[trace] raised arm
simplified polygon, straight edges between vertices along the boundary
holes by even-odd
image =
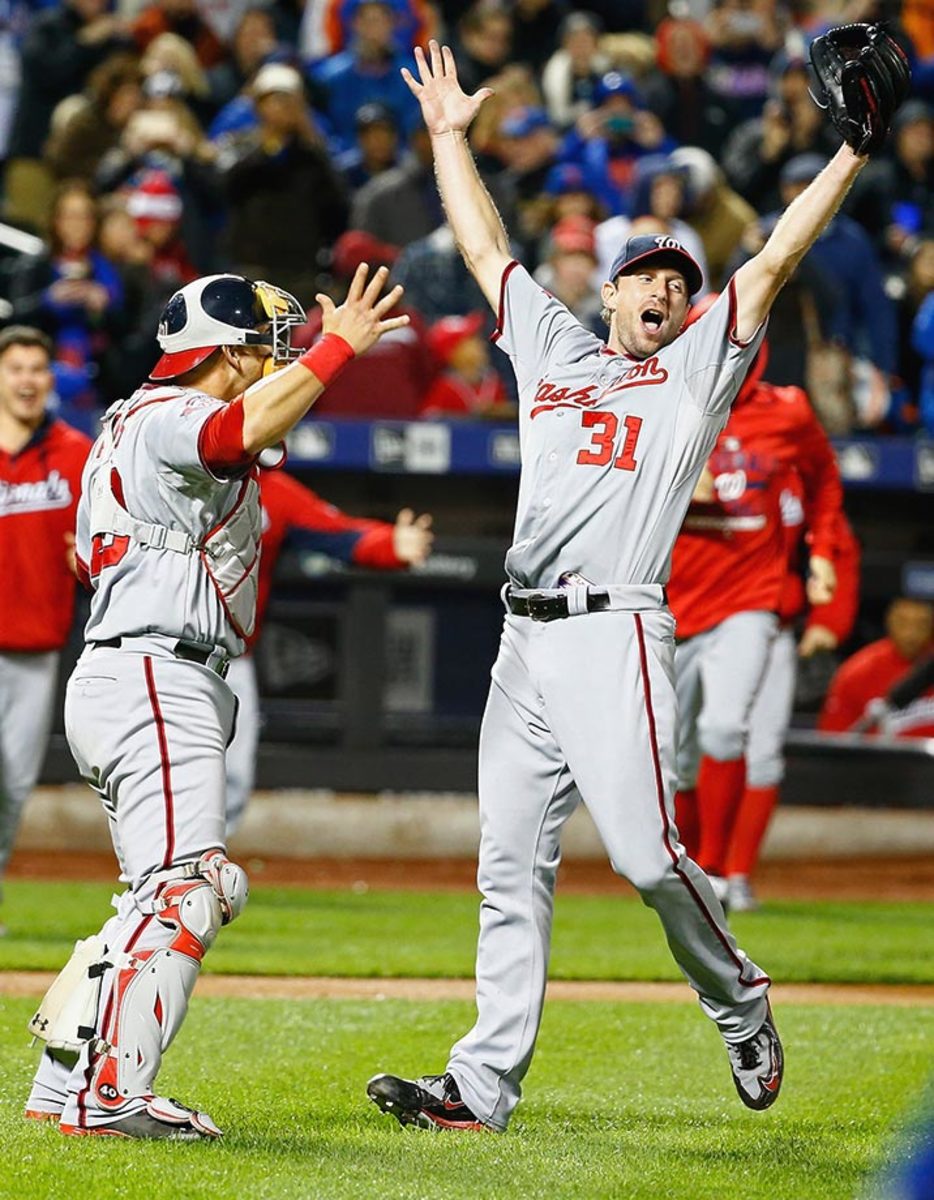
[[[782,215],[762,250],[738,270],[733,278],[737,308],[735,330],[740,342],[750,339],[768,314],[779,292],[839,208],[858,174],[869,160],[867,156],[858,156],[844,144],[825,168],[799,196],[795,198]]]
[[[484,88],[472,96],[466,95],[459,85],[454,57],[450,49],[430,40],[427,59],[420,46],[414,50],[420,82],[405,68],[401,69],[403,78],[420,103],[423,117],[431,137],[439,193],[457,244],[466,264],[495,312],[498,308],[502,275],[511,258],[508,236],[498,212],[478,173],[466,137],[466,132],[482,103],[493,92]]]
[[[338,308],[326,293],[316,297],[323,310],[323,338],[296,362],[252,385],[243,396],[243,445],[248,454],[256,454],[265,448],[277,444],[311,408],[330,381],[347,361],[366,352],[384,333],[408,324],[408,315],[388,316],[401,297],[403,289],[398,285],[381,297],[388,274],[387,268],[380,268],[368,282],[368,264],[360,264],[351,283],[346,299]]]

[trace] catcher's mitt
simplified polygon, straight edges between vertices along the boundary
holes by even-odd
[[[857,155],[875,154],[882,147],[895,112],[908,95],[910,84],[910,71],[905,54],[893,39],[877,25],[849,24],[831,30],[815,39],[810,48],[810,57],[818,82],[818,94],[810,93],[818,106],[828,111],[835,128]]]

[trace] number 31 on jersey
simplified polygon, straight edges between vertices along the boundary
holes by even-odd
[[[612,411],[588,410],[581,414],[582,428],[591,430],[591,445],[579,451],[576,462],[581,465],[605,466],[613,459],[613,468],[633,472],[638,464],[635,455],[637,443],[643,422],[643,418],[627,415],[621,420],[624,430],[617,453],[617,447],[620,421]]]

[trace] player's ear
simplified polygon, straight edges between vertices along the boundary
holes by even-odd
[[[618,296],[618,288],[616,282],[606,281],[601,286],[601,296],[604,308],[615,309]]]

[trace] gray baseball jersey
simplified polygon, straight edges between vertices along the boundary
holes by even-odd
[[[663,584],[668,578],[672,546],[690,501],[695,480],[728,416],[729,408],[763,337],[764,327],[744,346],[732,339],[734,296],[732,283],[705,316],[657,354],[641,361],[613,353],[557,300],[546,293],[519,264],[512,264],[504,276],[497,344],[510,356],[519,386],[522,471],[513,544],[505,559],[509,579],[520,588],[554,588],[564,572],[577,572],[594,583]]]
[[[96,440],[85,468],[77,522],[77,554],[88,566],[94,591],[85,637],[88,642],[152,633],[223,647],[231,656],[243,652],[243,633],[252,629],[260,528],[259,490],[252,478],[217,479],[201,460],[200,433],[209,416],[225,407],[224,401],[190,389],[147,385],[107,410],[104,433]]]

